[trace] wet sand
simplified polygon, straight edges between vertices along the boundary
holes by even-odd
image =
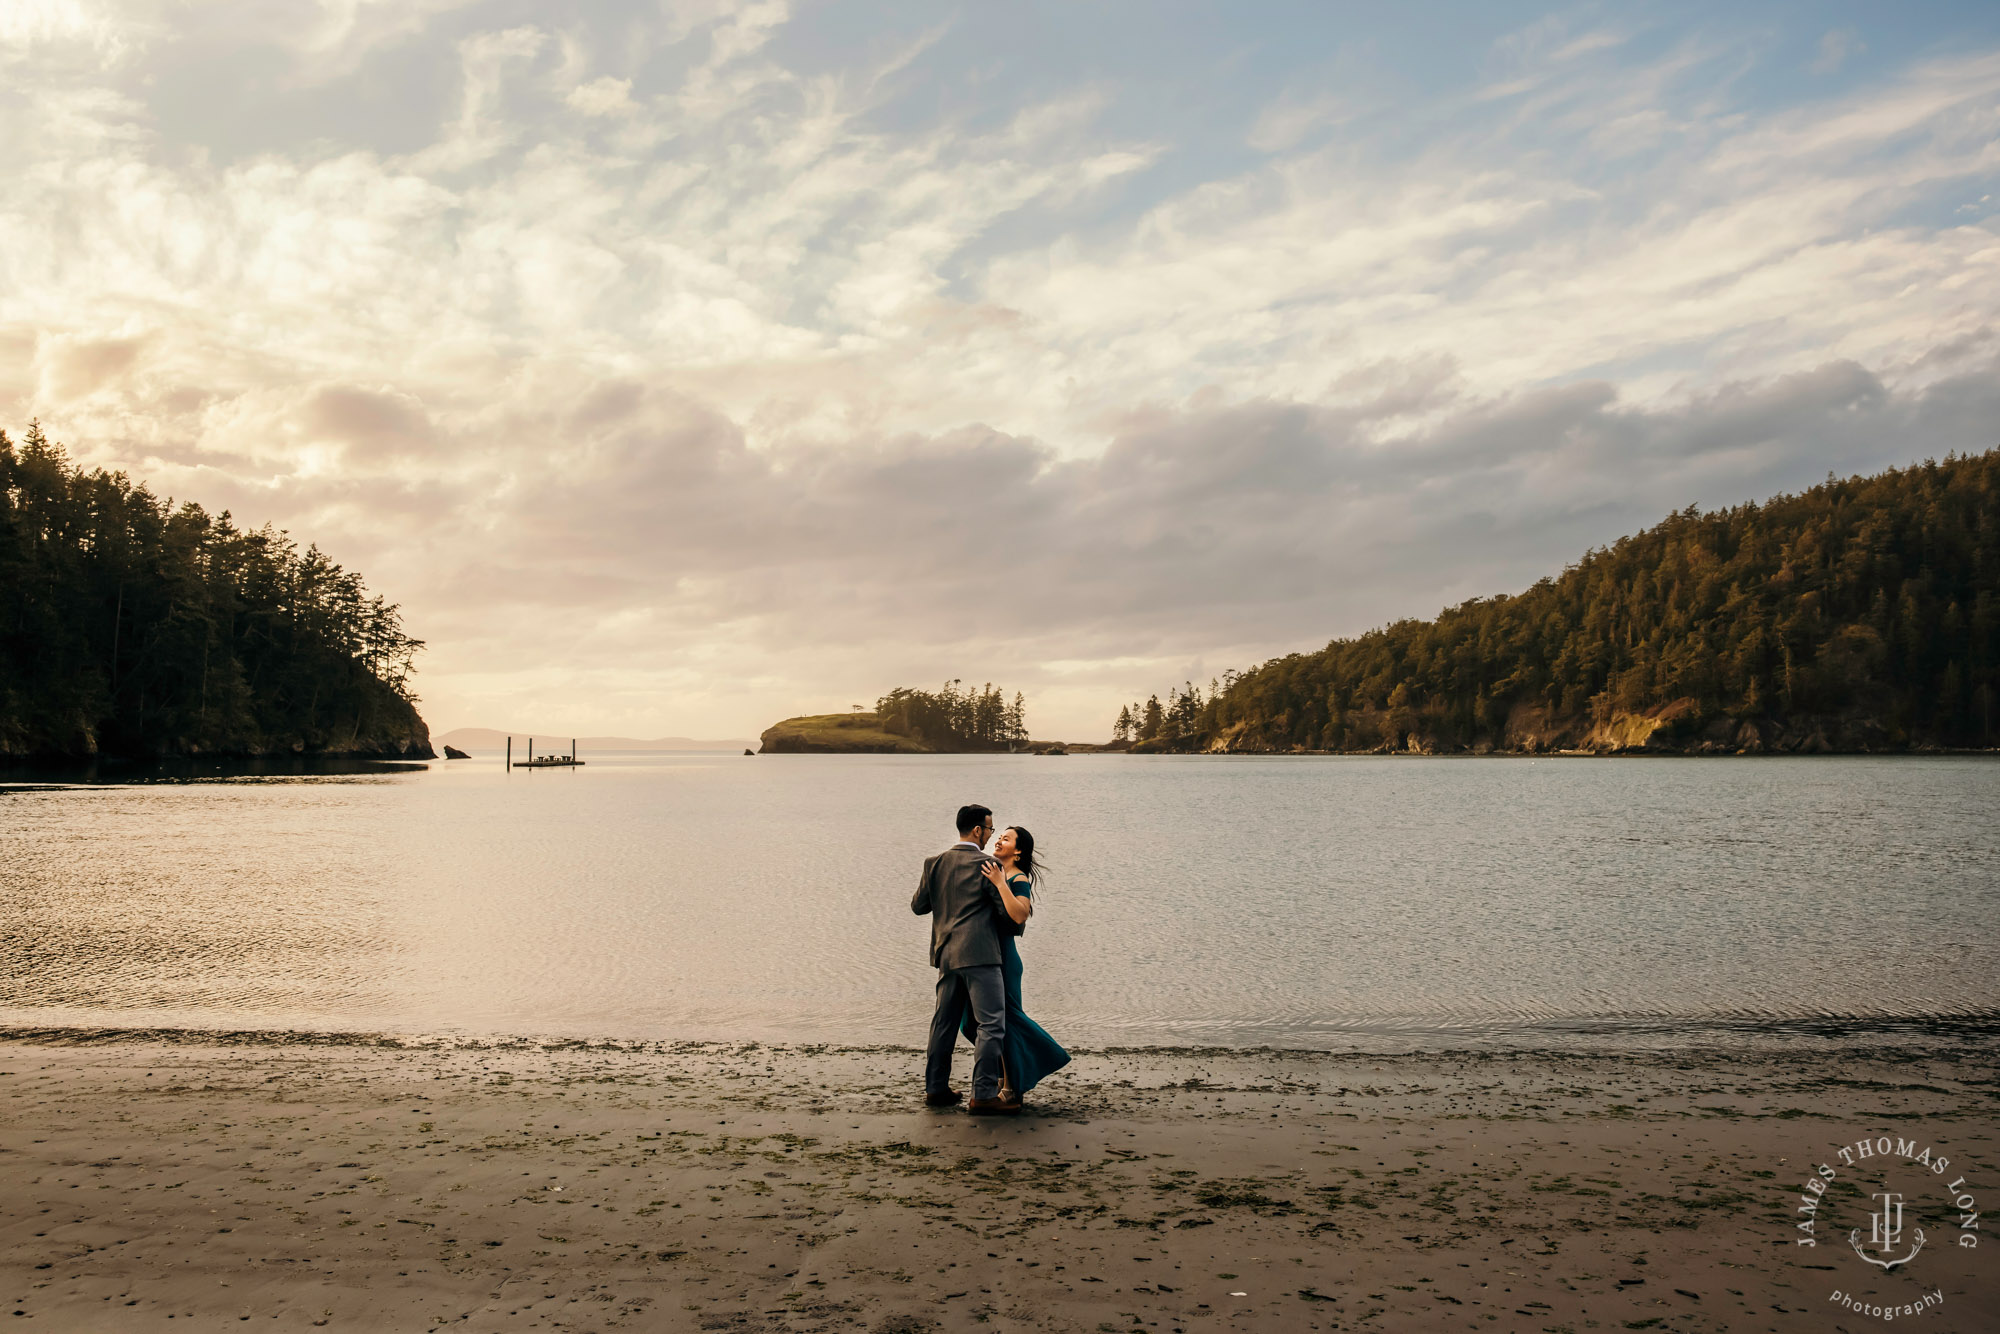
[[[1870,1272],[1851,1257],[1792,1245],[1792,1211],[1805,1172],[1865,1131],[1922,1128],[2000,1201],[2000,1084],[1992,1042],[1896,1050],[1376,1056],[1161,1049],[1085,1052],[1010,1121],[923,1109],[915,1051],[718,1045],[467,1045],[261,1035],[12,1031],[0,1046],[0,1320],[48,1329],[315,1328],[362,1330],[1050,1330],[1836,1330],[1883,1326],[1827,1302],[1832,1287],[1867,1293]],[[1934,1272],[1944,1303],[1915,1320],[1931,1331],[2000,1329],[2000,1255],[1942,1255]]]

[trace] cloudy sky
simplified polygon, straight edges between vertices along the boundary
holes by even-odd
[[[315,541],[393,600],[429,646],[418,682],[431,725],[725,737],[953,676],[1025,690],[1037,735],[1101,739],[1120,701],[1533,579],[1684,504],[1720,505],[2000,440],[2000,8],[1987,4],[1396,4],[595,2],[0,0],[0,425],[38,417],[80,459]]]

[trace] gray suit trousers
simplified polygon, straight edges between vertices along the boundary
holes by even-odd
[[[928,1042],[925,1081],[927,1095],[949,1091],[953,1054],[965,1006],[969,1000],[976,1028],[971,1095],[980,1100],[997,1098],[1001,1081],[1006,1018],[1005,984],[1001,967],[997,964],[939,971],[936,1004]]]

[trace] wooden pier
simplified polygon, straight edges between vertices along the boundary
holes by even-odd
[[[515,767],[528,768],[566,768],[581,767],[587,763],[576,758],[576,740],[572,738],[571,749],[567,756],[556,754],[537,757],[534,753],[533,738],[528,738],[528,759],[518,762],[511,759],[512,740],[510,735],[507,740],[506,768],[510,770]]]

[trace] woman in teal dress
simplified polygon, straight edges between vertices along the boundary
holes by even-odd
[[[1070,1063],[1069,1053],[1024,1012],[1021,999],[1023,964],[1014,938],[1021,934],[1032,911],[1032,891],[1039,874],[1034,862],[1034,840],[1029,830],[1015,825],[1001,832],[991,850],[997,864],[990,863],[983,869],[999,893],[1006,910],[1008,929],[1002,932],[1003,968],[1006,996],[1006,1033],[1003,1048],[1003,1100],[1016,1103],[1044,1077]],[[976,1026],[969,1005],[960,1024],[968,1039],[974,1038]]]

